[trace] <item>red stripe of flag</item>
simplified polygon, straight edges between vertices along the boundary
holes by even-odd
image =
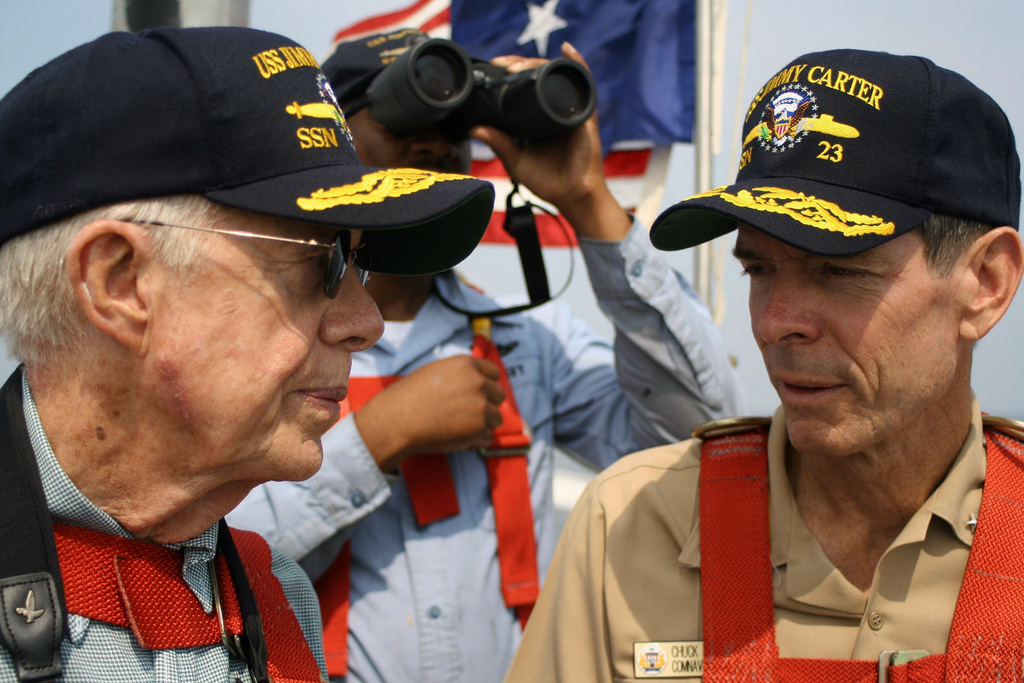
[[[561,218],[556,218],[543,212],[535,211],[535,216],[540,244],[545,247],[558,247],[577,246],[577,241],[573,232],[567,227],[563,227],[559,222],[565,220]],[[481,242],[485,244],[502,244],[513,245],[514,242],[503,226],[506,212],[496,210],[493,214]]]
[[[607,154],[603,163],[606,177],[631,176],[637,176],[642,177],[646,172],[651,152],[650,148],[643,149],[613,150]],[[505,178],[507,175],[504,168],[499,159],[492,158],[484,160],[473,160],[472,169],[472,175],[481,178]]]
[[[622,176],[644,176],[647,170],[651,153],[651,148],[626,150],[613,150],[607,154],[604,160],[604,170],[607,177]]]
[[[420,29],[429,34],[431,34],[440,27],[450,25],[450,7],[442,11],[441,13],[421,24]]]
[[[334,36],[334,43],[367,34],[379,33],[401,28],[408,28],[408,19],[437,1],[435,0],[420,0],[407,8],[388,13],[374,16],[342,29]],[[427,32],[439,25],[449,24],[450,20],[450,6],[446,2],[444,9],[439,13],[425,20],[417,27]]]

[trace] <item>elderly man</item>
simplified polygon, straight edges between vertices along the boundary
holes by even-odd
[[[308,52],[285,37],[244,28],[209,28],[109,34],[69,52],[32,73],[0,102],[0,328],[21,367],[2,389],[3,536],[1,681],[157,681],[321,681],[324,667],[316,596],[301,569],[252,533],[230,532],[221,520],[254,486],[271,479],[303,479],[317,471],[322,457],[320,438],[337,420],[346,391],[352,353],[372,345],[382,333],[380,313],[362,286],[368,269],[412,275],[449,268],[474,248],[490,213],[494,194],[487,184],[461,176],[363,167],[327,80]]]
[[[1020,166],[1008,120],[996,104],[969,81],[922,58],[838,49],[799,57],[762,87],[749,108],[737,183],[686,200],[666,211],[653,226],[652,241],[661,249],[682,249],[737,229],[735,252],[750,283],[749,305],[753,332],[782,406],[772,419],[726,420],[696,428],[694,440],[626,457],[593,482],[572,514],[508,681],[618,681],[651,677],[773,681],[1019,680],[1024,636],[1024,474],[1023,424],[982,415],[970,385],[972,350],[1006,312],[1019,284],[1024,258],[1019,236]]]
[[[325,436],[325,467],[308,483],[273,482],[258,489],[231,515],[232,524],[262,533],[315,577],[325,619],[325,650],[331,678],[366,682],[499,681],[507,670],[560,532],[551,494],[556,444],[597,469],[638,448],[676,441],[699,423],[741,411],[743,398],[716,325],[688,284],[650,244],[646,229],[620,207],[605,181],[596,118],[568,133],[519,145],[499,129],[477,126],[472,134],[493,146],[511,176],[557,207],[575,232],[598,303],[616,328],[615,345],[598,336],[566,307],[555,302],[521,314],[487,317],[502,305],[450,272],[415,278],[375,277],[368,287],[387,322],[383,342],[353,360],[353,385],[383,390],[352,396],[355,410]],[[404,30],[340,44],[323,66],[349,116],[359,157],[374,165],[406,165],[443,172],[467,172],[471,164],[466,126],[451,126],[453,116],[418,130],[394,132],[375,117],[377,108],[360,104],[376,79],[384,80],[389,63],[425,38],[420,31]],[[490,328],[496,352],[488,357],[508,370],[502,394],[481,359],[480,326]],[[502,407],[515,406],[496,432],[484,408],[497,395],[512,396]],[[495,60],[516,72],[542,61],[508,57]],[[562,54],[583,61],[568,45]]]

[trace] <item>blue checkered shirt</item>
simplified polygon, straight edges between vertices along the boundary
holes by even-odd
[[[64,675],[60,680],[66,683],[136,683],[143,681],[167,683],[195,682],[200,683],[253,681],[244,661],[230,656],[223,645],[216,645],[160,650],[145,649],[138,644],[131,630],[71,614],[61,648]],[[24,412],[32,446],[36,456],[49,509],[55,520],[123,537],[130,537],[129,533],[111,517],[91,503],[77,488],[60,467],[46,437],[26,380],[23,375]],[[295,613],[322,672],[325,668],[322,650],[321,621],[317,599],[306,574],[290,559],[273,549],[272,569]],[[183,578],[208,614],[213,611],[213,599],[207,563],[215,557],[218,530],[215,525],[203,533],[183,543],[167,546],[184,550]],[[0,683],[15,683],[17,679],[14,666],[6,649],[0,646]]]

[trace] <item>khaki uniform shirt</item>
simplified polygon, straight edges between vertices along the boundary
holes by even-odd
[[[691,440],[630,455],[597,476],[585,491],[566,524],[550,570],[505,683],[547,681],[599,683],[634,680],[634,643],[701,641],[698,499],[700,440]],[[971,517],[979,512],[985,468],[985,454],[980,411],[975,399],[970,431],[946,478],[913,517],[880,559],[869,592],[860,591],[834,568],[800,516],[785,471],[786,430],[783,410],[776,411],[769,431],[770,527],[777,645],[782,657],[878,660],[881,650],[924,649],[934,654],[945,652],[951,621],[972,540]]]

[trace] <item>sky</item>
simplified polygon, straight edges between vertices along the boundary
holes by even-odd
[[[736,169],[736,114],[772,75],[796,56],[811,51],[836,48],[857,48],[927,56],[939,65],[960,72],[992,96],[1002,106],[1019,138],[1024,134],[1024,42],[1019,38],[1024,25],[1024,3],[1020,0],[817,0],[728,0],[725,21],[724,101],[722,123],[725,129],[721,152],[714,157],[713,184],[729,184]],[[0,93],[5,93],[31,70],[54,57],[111,29],[114,0],[0,0]],[[371,15],[406,7],[413,0],[250,0],[250,26],[288,35],[322,59],[326,56],[333,34],[340,28]],[[1018,351],[1024,336],[1024,292],[995,329],[976,347],[973,383],[984,411],[1024,419],[1017,382],[1024,376],[1024,359]],[[752,340],[746,306],[746,285],[735,262],[728,256],[724,276],[726,300],[723,336],[747,391],[750,413],[769,415],[777,403]],[[467,275],[492,292],[501,293],[518,275],[515,257],[498,247],[475,254],[464,266]],[[663,207],[706,188],[694,188],[692,149],[682,144],[673,151]],[[575,275],[565,297],[599,332],[611,332],[593,303],[577,256]],[[692,256],[688,251],[669,254],[670,261],[685,274],[691,273]],[[549,268],[553,282],[565,276],[564,260]],[[495,261],[502,261],[509,275],[494,283]],[[0,372],[5,376],[15,365],[0,352]],[[956,125],[971,126],[971,111],[964,111]]]

